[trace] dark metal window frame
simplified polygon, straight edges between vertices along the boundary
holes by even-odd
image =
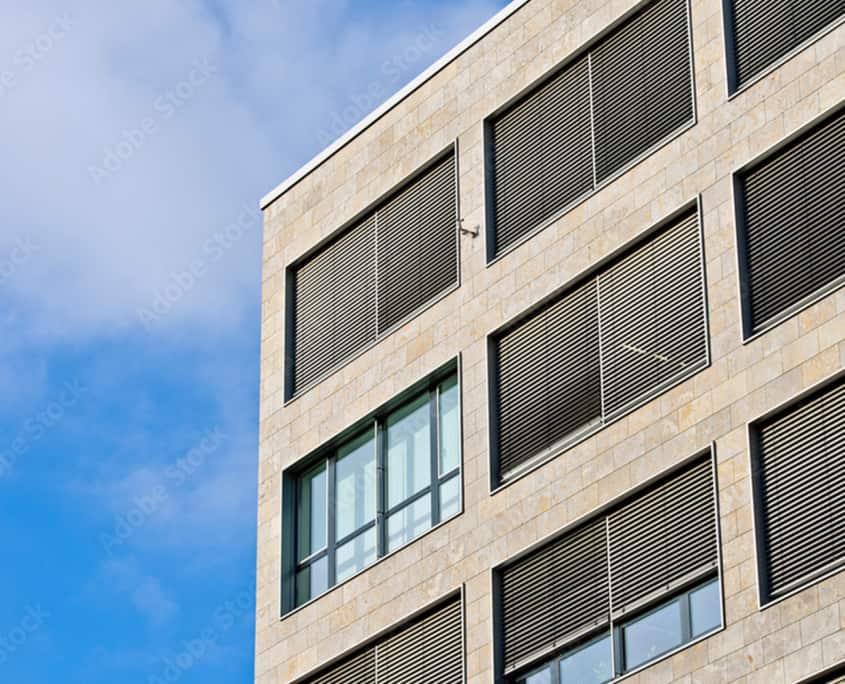
[[[710,329],[702,199],[698,194],[693,200],[688,201],[637,236],[619,247],[586,270],[503,325],[487,334],[486,343],[487,354],[488,404],[488,433],[490,461],[490,493],[495,494],[587,439],[627,416],[650,401],[686,381],[711,365]],[[551,305],[613,266],[663,231],[668,229],[674,222],[693,210],[697,213],[702,265],[702,296],[706,349],[706,357],[702,363],[653,388],[650,393],[618,410],[580,428],[570,435],[545,449],[504,478],[499,468],[499,406],[497,365],[498,361],[497,343],[499,338],[534,314]]]
[[[831,389],[838,384],[845,382],[845,370],[841,370],[798,393],[777,406],[748,422],[746,428],[749,462],[752,509],[752,522],[757,578],[757,593],[759,610],[763,610],[779,603],[845,569],[845,557],[827,565],[795,581],[784,591],[776,596],[771,594],[768,578],[768,553],[765,535],[767,511],[760,480],[761,475],[759,466],[762,456],[759,441],[760,426],[787,414],[794,409]]]
[[[456,139],[384,194],[347,221],[338,229],[288,264],[284,270],[284,299],[282,308],[284,317],[283,389],[284,405],[288,405],[369,350],[423,312],[460,287],[461,279],[460,229],[461,223],[459,141]],[[455,224],[456,282],[388,328],[378,331],[378,316],[376,316],[376,335],[374,340],[364,345],[345,359],[324,371],[302,387],[294,388],[295,340],[295,313],[296,305],[294,288],[296,269],[351,231],[366,218],[376,212],[450,155],[454,155],[455,178],[454,183],[456,218]]]
[[[722,27],[724,39],[727,96],[729,100],[740,95],[762,81],[799,54],[845,23],[845,15],[827,25],[816,33],[802,41],[741,85],[738,81],[735,33],[732,0],[723,0],[720,4],[722,15]]]
[[[442,486],[461,476],[463,471],[460,366],[459,359],[454,359],[411,387],[319,449],[300,463],[286,470],[283,475],[282,613],[283,617],[317,599],[379,561],[411,543],[422,535],[393,549],[388,549],[387,521],[389,516],[427,496],[431,498],[431,523],[427,532],[459,514],[463,508],[463,495],[458,512],[446,519],[442,519],[440,508],[440,491]],[[430,441],[430,484],[391,507],[387,508],[387,418],[398,410],[428,394]],[[376,517],[340,538],[336,537],[336,463],[338,450],[351,441],[363,436],[371,429],[376,450]],[[327,491],[326,524],[326,546],[301,559],[299,555],[299,485],[302,479],[321,465],[325,466]],[[460,457],[458,465],[444,473],[440,473],[440,385],[452,377],[456,379],[458,395],[458,436]],[[376,557],[373,562],[339,582],[336,578],[336,554],[339,547],[374,527],[376,528]],[[299,572],[327,558],[327,590],[296,605],[296,577]]]
[[[607,622],[584,637],[571,642],[553,656],[540,665],[535,665],[524,671],[510,676],[512,681],[518,684],[526,678],[551,666],[551,684],[568,684],[560,680],[560,662],[579,650],[605,638],[610,637],[610,651],[612,675],[609,682],[645,668],[670,654],[687,647],[694,642],[708,637],[724,627],[724,618],[721,624],[699,635],[693,635],[690,596],[696,591],[716,581],[719,587],[721,597],[721,585],[719,573],[714,573],[709,576],[681,590],[669,597],[663,597],[637,613],[625,617],[623,621],[614,622],[612,630]],[[679,603],[681,618],[681,642],[637,665],[629,667],[625,661],[625,640],[624,631],[626,627],[676,602]]]
[[[504,249],[497,251],[495,244],[495,210],[494,206],[495,162],[493,139],[493,125],[496,120],[521,103],[535,95],[570,66],[596,48],[604,41],[623,28],[657,0],[641,0],[559,63],[485,117],[482,123],[483,140],[482,144],[484,169],[483,179],[484,215],[484,249],[488,268],[499,261],[587,200],[592,197],[695,125],[698,121],[691,5],[691,0],[685,2],[687,11],[692,110],[691,120],[683,124],[601,181],[595,181],[595,160],[593,171],[594,179],[593,188],[561,208]],[[595,159],[595,141],[593,140],[593,156]],[[591,86],[591,109],[593,95]]]
[[[641,670],[724,629],[725,621],[721,536],[715,442],[709,448],[699,451],[627,492],[604,504],[592,512],[548,536],[533,543],[509,559],[491,569],[493,640],[493,663],[495,684],[509,684],[540,669],[552,659],[556,660],[604,634],[610,634],[612,638],[614,680]],[[648,491],[705,459],[711,462],[714,497],[714,522],[716,535],[717,563],[713,571],[689,577],[660,594],[653,594],[629,613],[609,612],[607,619],[598,624],[591,624],[581,631],[564,637],[553,649],[544,653],[540,652],[527,663],[521,664],[514,671],[504,672],[504,615],[502,597],[502,573],[505,568],[517,562],[537,549],[553,543],[599,518],[606,517]],[[621,639],[615,636],[616,630],[670,603],[681,595],[692,593],[715,579],[719,585],[721,625],[682,644],[628,671],[619,672],[620,655],[617,651]]]
[[[764,322],[756,328],[753,328],[750,295],[750,284],[747,263],[748,248],[745,216],[744,191],[742,187],[743,176],[753,171],[802,138],[822,126],[845,109],[845,102],[840,102],[794,131],[785,136],[771,147],[742,165],[731,173],[731,184],[733,200],[735,229],[734,234],[737,265],[739,312],[741,325],[740,332],[742,344],[750,343],[817,303],[830,294],[845,286],[845,274],[838,277]]]

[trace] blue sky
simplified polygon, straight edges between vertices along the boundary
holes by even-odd
[[[312,0],[304,1],[152,0],[143,3],[31,1],[0,6],[0,485],[0,681],[67,683],[247,682],[252,680],[261,233],[258,199],[499,9],[505,0]]]

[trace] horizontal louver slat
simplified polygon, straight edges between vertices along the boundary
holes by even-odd
[[[740,224],[745,237],[745,277],[748,283],[747,303],[752,333],[845,274],[845,193],[841,192],[845,184],[845,112],[840,112],[740,176],[741,205],[743,210]]]
[[[506,668],[512,667],[533,654],[541,652],[554,645],[556,641],[587,626],[607,620],[609,615],[605,520],[601,518],[543,547],[502,570],[501,580],[504,639],[504,662]]]
[[[585,56],[569,66],[518,104],[497,118],[492,124],[493,199],[495,228],[495,252],[501,252],[593,187],[589,82],[588,62]]]
[[[762,516],[761,526],[766,562],[767,585],[764,589],[768,599],[774,598],[829,567],[845,562],[845,499],[841,496],[845,482],[845,382],[840,381],[782,413],[755,426],[757,453],[758,516]]]
[[[361,652],[331,667],[327,670],[307,680],[302,684],[376,684],[376,675],[375,647],[369,647]]]
[[[734,88],[742,86],[804,42],[818,33],[845,13],[845,2],[841,0],[814,0],[810,3],[803,0],[728,0],[728,6],[733,27],[734,55]]]
[[[718,556],[712,469],[712,459],[708,458],[653,488],[609,516],[609,538],[612,605],[615,614],[656,591],[669,588],[676,582],[697,571],[716,570]]]
[[[376,339],[375,301],[375,220],[370,218],[341,237],[297,269],[294,278],[294,392],[345,360],[357,350]]]
[[[461,600],[457,598],[437,609],[432,613],[396,633],[377,645],[378,676],[377,684],[460,684],[463,680],[463,641]]]
[[[601,416],[601,397],[598,343],[598,319],[595,281],[589,281],[504,335],[497,343],[498,362],[499,444],[500,471],[505,474]]]
[[[659,0],[644,9],[639,15],[616,31],[591,52],[595,129],[595,161],[597,182],[603,181],[672,133],[693,120],[693,99],[687,0]]]
[[[607,271],[599,276],[600,312],[602,323],[602,359],[605,382],[605,409],[608,419],[671,381],[688,375],[707,362],[707,335],[704,308],[703,259],[700,243],[697,212],[684,217]]]
[[[449,155],[377,212],[378,236],[378,303],[379,333],[384,332],[445,290],[457,283],[457,212],[454,155]]]

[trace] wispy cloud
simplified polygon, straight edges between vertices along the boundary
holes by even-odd
[[[107,559],[102,566],[102,580],[119,592],[127,596],[137,613],[153,627],[160,626],[178,616],[181,607],[164,590],[159,579],[146,573],[135,559],[130,557]]]

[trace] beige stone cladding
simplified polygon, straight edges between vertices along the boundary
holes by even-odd
[[[630,683],[794,682],[845,658],[845,570],[761,611],[757,599],[746,423],[845,368],[845,289],[840,288],[745,344],[740,329],[732,172],[845,100],[845,25],[835,26],[737,95],[728,97],[721,0],[691,0],[697,123],[490,266],[485,260],[483,119],[636,6],[635,0],[530,0],[268,205],[265,210],[263,266],[256,643],[256,683],[289,682],[462,585],[465,593],[467,682],[475,684],[492,682],[491,568],[531,545],[714,443],[717,462],[726,626],[722,631],[626,678]],[[490,493],[488,431],[487,335],[698,196],[702,206],[711,356],[710,366],[496,493]],[[433,370],[461,355],[464,513],[284,618],[280,619],[281,472]],[[460,204],[465,227],[482,226],[481,237],[460,236],[460,287],[291,402],[283,398],[285,268],[454,141],[458,140]]]

